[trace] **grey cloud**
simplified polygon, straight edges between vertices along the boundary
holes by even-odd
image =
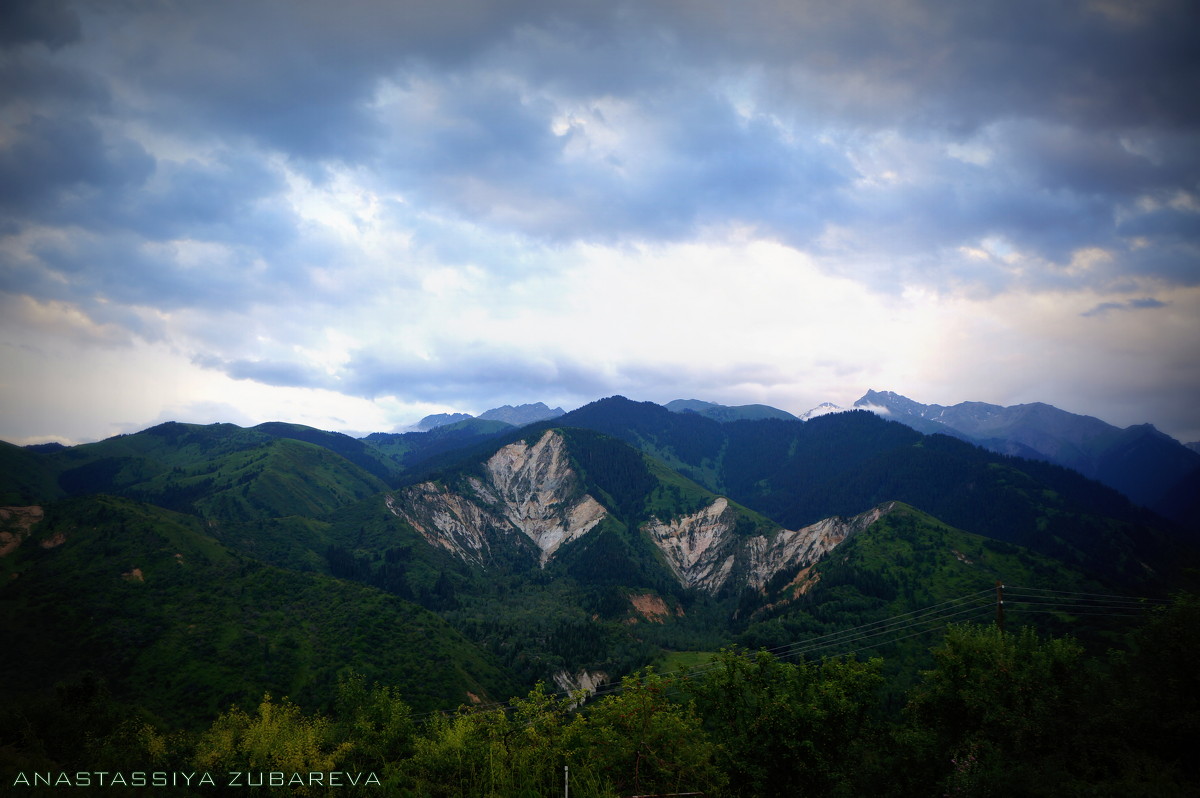
[[[440,4],[280,2],[245,4],[219,2],[111,10],[87,3],[53,6],[68,15],[83,9],[71,46],[34,58],[29,47],[5,64],[29,78],[13,100],[35,109],[0,153],[0,200],[9,210],[5,233],[35,221],[160,240],[186,236],[216,242],[270,262],[300,257],[299,223],[284,204],[272,201],[280,179],[254,160],[275,153],[318,181],[339,164],[374,172],[384,193],[401,193],[421,210],[545,242],[685,239],[706,225],[742,224],[811,251],[831,223],[864,241],[846,264],[886,257],[898,265],[891,275],[858,274],[883,286],[927,278],[1001,290],[1013,276],[996,269],[935,264],[939,254],[990,235],[1005,236],[1018,249],[1063,265],[1079,247],[1098,246],[1124,254],[1129,237],[1144,237],[1130,271],[1184,282],[1199,271],[1187,263],[1198,236],[1194,215],[1184,211],[1123,214],[1142,193],[1194,192],[1200,173],[1196,133],[1200,62],[1188,45],[1200,11],[1186,0],[1162,0],[1150,14],[1133,5],[1102,14],[1094,4],[1017,2],[777,3],[494,3],[472,0]],[[981,141],[994,155],[985,167],[929,156],[912,182],[877,189],[863,186],[845,150],[870,145],[861,134],[882,128],[918,143]],[[626,147],[607,160],[568,157],[581,132],[553,135],[550,123],[562,109],[586,109],[603,100],[623,105],[642,126],[618,130]],[[158,163],[107,125],[113,119],[144,125],[216,154],[218,164]],[[394,108],[377,104],[384,86],[432,86],[434,109],[415,96]],[[71,91],[93,98],[82,110],[67,107]]]
[[[772,70],[777,90],[798,101],[820,104],[874,123],[916,124],[966,132],[996,117],[1050,117],[1081,125],[1194,124],[1199,116],[1193,101],[1197,60],[1193,33],[1200,19],[1195,3],[1177,0],[1142,5],[1112,4],[1125,17],[1103,13],[1101,5],[1078,2],[1047,4],[1035,1],[961,3],[951,0],[880,3],[864,0],[831,5],[821,2],[728,4],[710,1],[654,5],[662,24],[679,28],[704,56],[764,63]],[[823,85],[840,88],[837,95],[824,95]]]
[[[1122,311],[1164,308],[1168,304],[1151,297],[1134,299],[1123,302],[1104,302],[1079,315],[1086,317],[1100,316],[1114,310]]]
[[[0,46],[8,46],[41,43],[51,48],[57,49],[78,40],[81,32],[79,17],[64,0],[3,0],[3,16],[4,24],[0,26]]]
[[[442,401],[461,406],[529,401],[531,396],[566,404],[588,402],[597,397],[619,392],[666,401],[688,392],[716,396],[753,387],[768,388],[790,382],[792,377],[773,365],[750,362],[736,365],[693,365],[671,362],[626,362],[618,364],[587,363],[568,354],[542,354],[532,350],[511,350],[483,344],[469,349],[441,352],[428,359],[400,358],[375,350],[358,351],[337,377],[328,379],[324,386],[369,399],[389,395],[414,402],[437,395]],[[311,376],[298,366],[295,385],[310,385]],[[268,378],[287,371],[271,369]]]
[[[132,142],[124,142],[111,146],[105,141],[97,127],[87,119],[36,116],[12,129],[12,138],[0,152],[0,206],[6,213],[22,215],[39,211],[53,215],[59,203],[72,201],[72,192],[80,190],[107,191],[128,183],[138,183],[150,173],[153,161],[141,148]]]
[[[260,253],[249,247],[216,244],[193,253],[188,242],[171,242],[155,246],[129,233],[99,236],[77,235],[68,239],[52,238],[36,243],[24,257],[1,251],[5,264],[6,280],[0,287],[46,300],[56,300],[78,305],[90,312],[110,302],[167,310],[198,308],[210,311],[248,310],[257,304],[286,305],[299,300],[306,304],[317,300],[302,270],[294,269],[287,258],[266,267],[259,262]]]
[[[226,360],[213,356],[205,355],[192,358],[194,363],[202,367],[220,371],[237,380],[247,380],[278,387],[331,388],[330,379],[305,364],[283,361],[238,359]]]
[[[546,2],[493,3],[473,0],[433,4],[364,2],[360,0],[338,3],[274,1],[250,3],[215,2],[143,9],[132,28],[108,27],[100,14],[94,18],[96,35],[109,37],[113,52],[123,53],[108,65],[116,75],[135,78],[158,98],[151,115],[161,124],[183,121],[237,137],[250,136],[262,145],[308,160],[358,159],[381,133],[369,108],[380,79],[418,61],[452,68],[472,59],[525,20],[543,16],[557,5]]]
[[[607,159],[573,159],[566,153],[580,130],[556,137],[550,130],[555,108],[551,100],[521,101],[523,92],[536,92],[536,87],[509,81],[498,84],[482,74],[454,80],[438,94],[435,123],[402,117],[392,123],[397,132],[381,165],[406,185],[412,185],[420,199],[448,210],[554,240],[601,239],[630,235],[651,238],[685,237],[699,225],[744,222],[810,235],[835,214],[838,202],[834,191],[852,175],[843,155],[832,146],[806,140],[786,141],[787,134],[760,118],[742,119],[726,99],[701,86],[689,84],[642,100],[647,133]],[[605,124],[597,110],[596,122]]]
[[[369,398],[390,395],[413,400],[430,396],[444,397],[445,401],[473,404],[475,400],[500,397],[497,401],[510,400],[550,390],[581,396],[593,397],[611,388],[611,382],[598,371],[567,360],[546,358],[527,352],[504,351],[482,346],[468,350],[436,356],[430,359],[398,359],[370,352],[360,352],[346,367],[340,385],[345,392]]]
[[[691,367],[679,364],[627,364],[614,368],[580,362],[567,356],[547,356],[482,346],[472,351],[449,352],[427,360],[398,358],[376,352],[361,352],[335,377],[302,362],[270,360],[226,359],[210,355],[193,357],[195,365],[216,370],[238,380],[250,380],[272,386],[330,389],[371,399],[389,395],[410,402],[428,401],[430,397],[456,407],[478,407],[542,400],[572,407],[616,392],[665,402],[684,394],[699,394],[721,398],[729,393],[731,386],[770,386],[787,381],[772,367],[753,365],[724,368]]]
[[[285,187],[281,175],[264,165],[261,159],[246,153],[224,152],[208,163],[191,160],[180,162],[159,161],[154,178],[136,191],[127,192],[109,212],[108,222],[152,239],[187,238],[253,245],[269,253],[295,238],[298,221],[277,197]]]

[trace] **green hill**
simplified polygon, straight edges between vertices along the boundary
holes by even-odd
[[[996,582],[1009,585],[1011,589],[1078,595],[1106,595],[1103,583],[1056,560],[1023,547],[958,530],[909,505],[900,504],[867,529],[847,540],[829,557],[792,578],[769,585],[765,595],[752,603],[748,626],[738,639],[750,648],[802,647],[817,656],[855,651],[861,656],[881,654],[894,664],[909,660],[927,644],[920,635],[950,622],[994,620],[996,612]],[[1055,634],[1074,634],[1103,646],[1109,632],[1124,628],[1122,623],[1094,622],[1090,615],[1072,615],[1082,609],[1078,601],[1019,602],[1010,595],[1006,616],[1012,625],[1030,625]]]
[[[57,482],[57,468],[43,455],[0,440],[0,505],[27,505],[60,497],[63,493]]]
[[[434,708],[508,696],[518,689],[516,682],[437,616],[387,593],[360,584],[272,567],[233,553],[203,532],[195,519],[123,498],[97,496],[51,504],[31,537],[3,560],[6,580],[0,590],[0,625],[8,654],[0,660],[0,689],[6,702],[20,701],[90,672],[104,676],[118,699],[143,706],[170,724],[203,724],[234,702],[249,706],[267,692],[289,696],[307,706],[322,706],[339,673],[353,671],[384,684],[395,685],[415,708]]]

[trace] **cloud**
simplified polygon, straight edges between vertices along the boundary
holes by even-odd
[[[1117,309],[1123,311],[1164,308],[1167,304],[1154,298],[1148,298],[1134,299],[1123,302],[1103,302],[1079,315],[1086,317],[1100,316]]]
[[[1152,14],[1095,7],[949,3],[847,4],[834,8],[750,3],[735,14],[712,3],[631,5],[454,3],[432,10],[352,1],[334,8],[318,3],[209,4],[149,9],[135,18],[87,13],[69,64],[90,62],[117,105],[111,111],[53,122],[74,160],[53,164],[12,147],[12,195],[29,206],[27,187],[47,192],[59,223],[117,224],[151,237],[188,233],[223,239],[285,235],[291,220],[265,196],[279,190],[263,165],[276,155],[319,184],[348,167],[377,173],[376,184],[430,211],[549,242],[641,240],[683,241],[715,223],[747,225],[814,252],[832,226],[855,234],[849,261],[918,259],[1001,234],[1035,263],[1062,264],[1081,246],[1106,247],[1137,237],[1146,276],[1156,277],[1156,249],[1196,237],[1191,217],[1129,213],[1140,194],[1193,190],[1198,174],[1193,120],[1171,102],[1189,95],[1190,56],[1178,31],[1193,14],[1186,3],[1163,2]],[[153,182],[103,148],[95,132],[103,118],[137,122],[106,132],[109,151],[134,129],[158,157]],[[995,291],[1007,285],[1003,275],[903,267],[900,282],[951,280]],[[63,187],[102,183],[105,164],[127,177],[127,192],[100,189],[94,201],[61,195]],[[165,157],[163,142],[207,154],[202,158]],[[862,276],[886,290],[896,283],[865,269]],[[28,97],[45,103],[50,91],[32,87]],[[952,153],[987,153],[969,164]],[[30,130],[29,142],[56,139]]]
[[[117,6],[82,1],[9,4],[0,44],[0,292],[11,306],[42,308],[108,346],[162,345],[188,369],[241,390],[319,391],[379,404],[393,394],[408,407],[582,400],[616,392],[670,400],[676,390],[730,400],[854,401],[866,382],[906,392],[905,380],[925,380],[949,340],[988,341],[955,315],[1050,298],[1106,353],[1120,347],[1095,329],[1168,324],[1176,341],[1195,338],[1181,311],[1200,278],[1200,64],[1193,44],[1200,8],[1186,0],[1139,3],[901,2],[583,2],[451,0],[437,4],[302,0]],[[997,320],[996,349],[1037,342]],[[13,317],[0,321],[0,340],[26,343]],[[1058,330],[1049,312],[1036,329]]]
[[[64,0],[6,0],[4,12],[5,24],[0,30],[0,46],[24,45],[40,43],[56,50],[80,39],[80,23],[77,15]]]

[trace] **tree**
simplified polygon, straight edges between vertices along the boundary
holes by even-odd
[[[416,731],[411,709],[401,698],[396,687],[378,685],[369,687],[361,674],[341,675],[338,681],[332,735],[335,740],[350,742],[350,746],[343,759],[344,764],[353,770],[394,770],[395,764],[411,754]]]
[[[212,726],[201,735],[197,743],[194,759],[196,768],[207,771],[277,771],[289,774],[338,770],[350,747],[348,742],[334,743],[330,731],[330,721],[322,715],[306,716],[298,706],[285,698],[277,703],[267,693],[252,716],[236,706],[219,716]],[[308,795],[309,787],[301,787],[295,792]]]
[[[727,648],[720,653],[710,669],[684,679],[684,691],[692,700],[709,733],[721,740],[719,762],[730,777],[731,793],[749,796],[784,796],[825,795],[850,784],[860,761],[860,753],[875,735],[874,713],[878,706],[878,689],[882,683],[880,660],[865,663],[847,659],[829,659],[822,662],[785,662],[765,651],[752,654]]]
[[[670,683],[650,668],[643,672],[624,678],[620,694],[605,697],[587,711],[577,716],[568,730],[568,747],[574,762],[585,763],[587,769],[620,795],[698,791],[711,792],[720,790],[725,780],[716,763],[717,748],[703,728],[701,720],[691,705],[683,705],[667,700],[667,690]]]
[[[911,691],[907,711],[924,734],[933,770],[941,773],[946,791],[956,794],[987,794],[989,790],[1031,795],[1058,795],[1075,777],[1069,773],[1077,745],[1083,741],[1088,683],[1081,656],[1083,648],[1070,638],[1041,640],[1031,628],[1008,634],[993,626],[951,626],[941,646],[934,650],[935,668],[923,673],[923,681]]]
[[[508,706],[489,709],[464,708],[453,714],[439,714],[432,717],[423,734],[415,740],[413,755],[404,765],[403,783],[417,795],[439,798],[467,798],[558,794],[562,785],[562,767],[567,760],[563,749],[565,721],[573,700],[546,693],[544,685],[539,683],[524,699],[513,699]],[[585,798],[591,793],[576,781],[571,794]]]

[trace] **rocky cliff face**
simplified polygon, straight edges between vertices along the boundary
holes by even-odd
[[[485,567],[492,561],[495,547],[525,546],[543,568],[564,545],[587,534],[609,514],[605,507],[581,488],[580,479],[571,466],[563,435],[551,429],[533,444],[520,441],[501,448],[483,464],[483,475],[466,477],[452,487],[426,481],[387,497],[388,510],[410,523],[430,544],[446,549],[468,562]],[[720,496],[698,512],[667,519],[652,518],[640,528],[662,553],[665,562],[683,587],[715,594],[728,585],[761,589],[778,573],[814,564],[850,535],[873,523],[892,507],[888,504],[849,519],[831,518],[798,530],[779,530],[769,535],[744,536],[736,533],[740,512]]]
[[[724,584],[732,569],[736,558],[734,534],[737,519],[725,498],[718,498],[712,504],[696,513],[665,521],[653,519],[642,527],[662,553],[683,587],[700,589],[714,594]]]
[[[486,566],[494,543],[517,534],[534,544],[543,567],[561,546],[586,534],[607,515],[607,510],[588,494],[578,491],[579,479],[570,466],[563,437],[554,430],[548,431],[533,445],[517,442],[501,448],[484,464],[485,479],[472,477],[455,491],[429,482],[413,486],[388,499],[388,508],[416,528],[431,544],[447,549],[469,562]]]
[[[579,691],[583,691],[586,697],[596,694],[597,690],[607,684],[610,675],[603,671],[589,671],[585,669],[581,669],[574,673],[567,670],[561,670],[553,675],[553,680],[560,690],[573,695]],[[572,701],[572,708],[579,705]]]
[[[748,566],[747,584],[761,591],[773,576],[785,570],[801,568],[818,562],[839,544],[852,535],[869,527],[894,507],[894,503],[887,503],[850,518],[831,517],[797,530],[779,530],[773,537],[755,536],[746,540]]]
[[[735,533],[737,517],[725,498],[718,498],[709,506],[694,514],[664,522],[654,518],[643,528],[658,547],[682,585],[716,594],[736,572],[746,585],[761,591],[772,577],[785,570],[802,568],[816,562],[852,534],[869,526],[892,508],[892,504],[883,505],[849,519],[829,518],[798,530],[781,530],[769,536],[738,537]]]

